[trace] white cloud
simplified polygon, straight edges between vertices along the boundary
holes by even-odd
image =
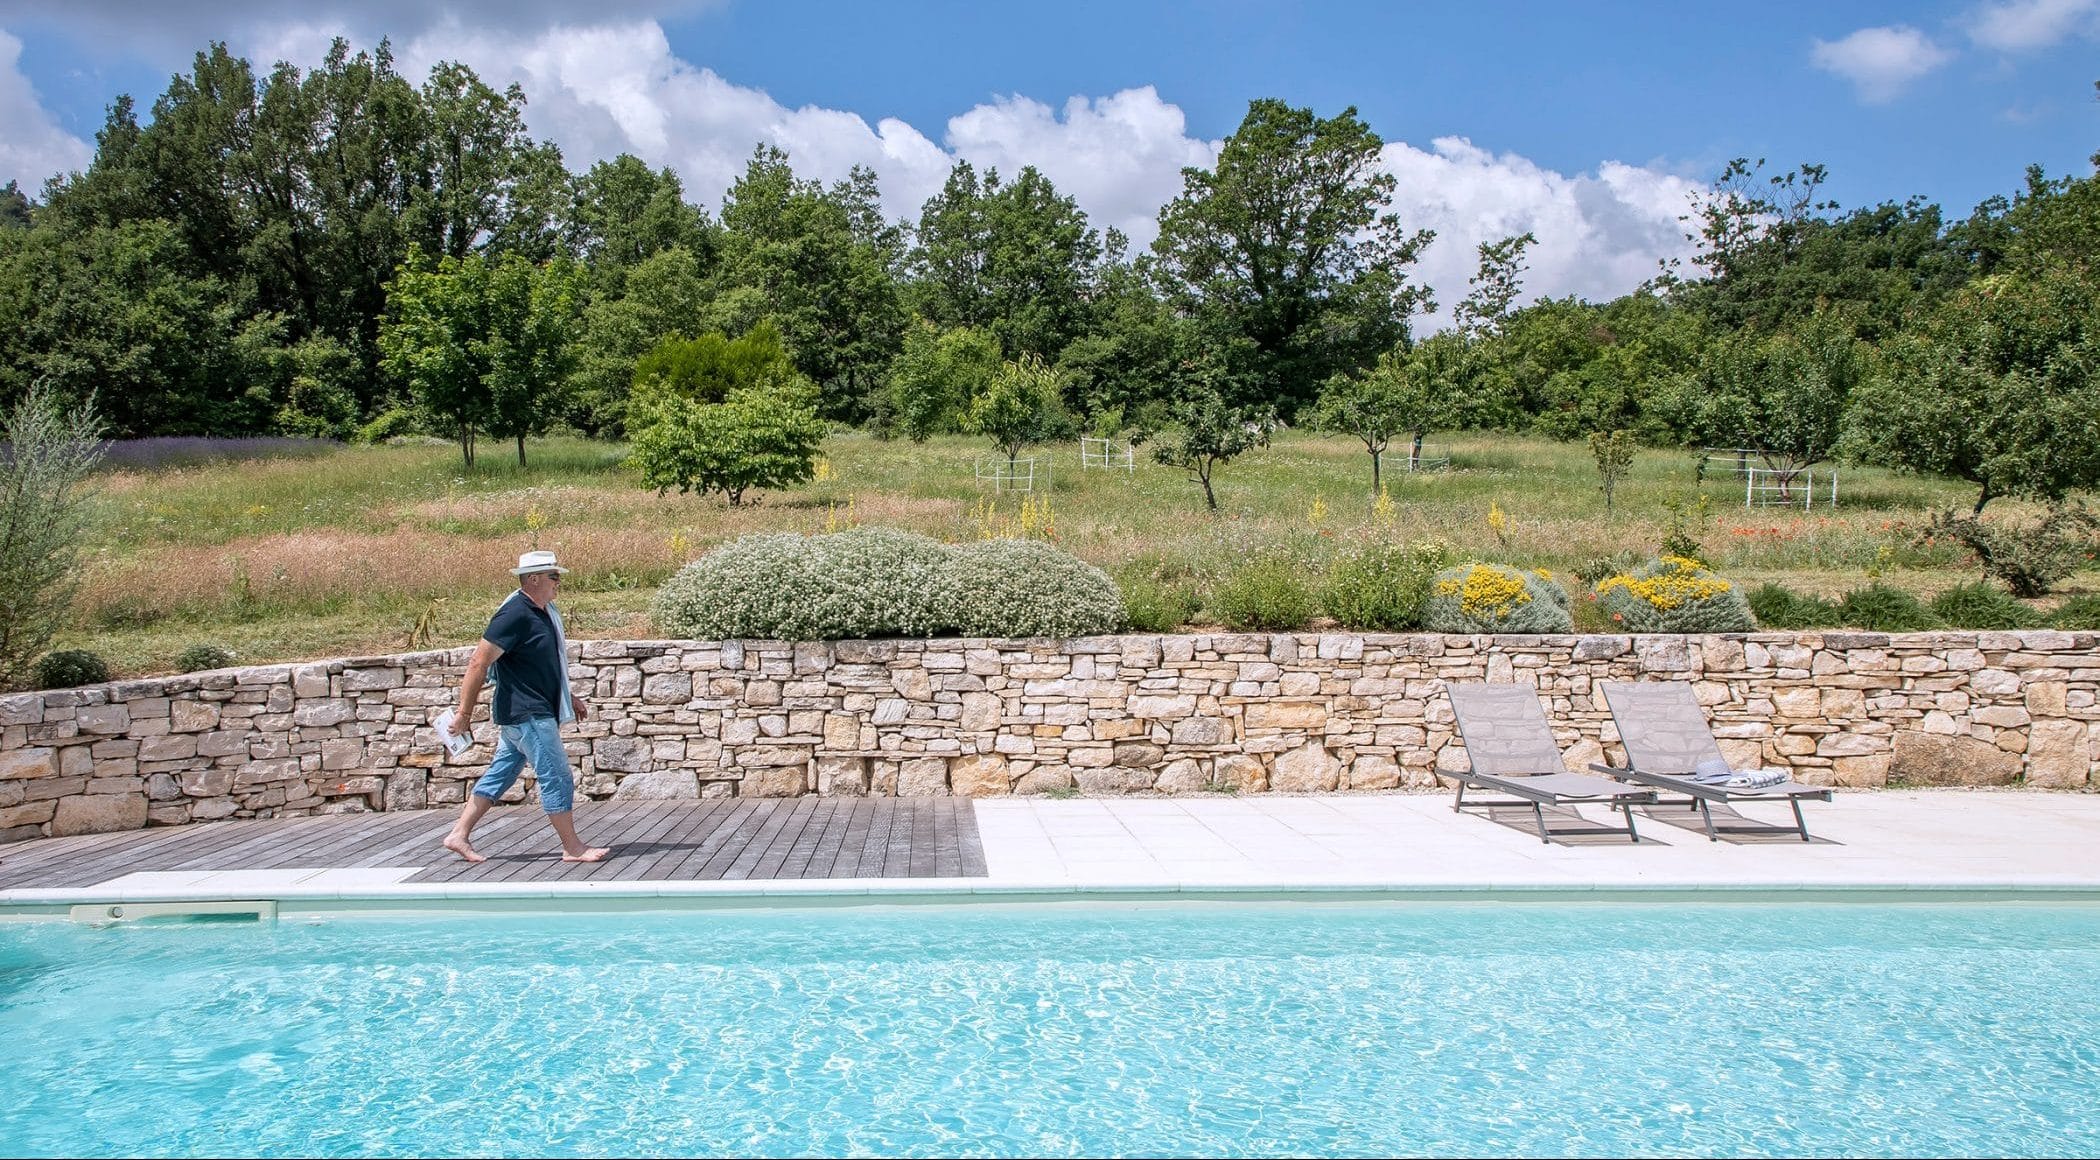
[[[85,168],[93,156],[89,144],[58,127],[19,68],[23,42],[0,28],[0,185],[12,179],[30,196],[37,196],[45,180],[58,173]]]
[[[1699,183],[1668,172],[1605,161],[1594,174],[1563,175],[1515,154],[1492,154],[1459,137],[1437,138],[1426,152],[1405,143],[1387,144],[1381,160],[1398,179],[1394,208],[1407,229],[1432,228],[1438,233],[1416,270],[1415,278],[1435,288],[1439,310],[1420,325],[1424,331],[1445,327],[1477,268],[1479,244],[1531,231],[1537,238],[1526,257],[1525,298],[1574,295],[1597,302],[1621,295],[1657,273],[1660,259],[1689,257],[1692,251],[1678,218],[1704,189]]]
[[[1835,42],[1814,40],[1810,58],[1816,66],[1853,82],[1862,100],[1871,103],[1884,103],[1894,99],[1912,82],[1951,60],[1953,54],[1933,43],[1924,33],[1905,25],[1862,28]]]
[[[1973,13],[1967,22],[1968,35],[1978,45],[2003,52],[2018,52],[2050,47],[2074,36],[2093,38],[2100,35],[2100,0],[2006,0],[2000,3],[1987,4]]]

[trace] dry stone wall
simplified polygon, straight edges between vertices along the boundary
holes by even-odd
[[[585,797],[1086,794],[1379,790],[1435,784],[1435,770],[1465,767],[1441,681],[1515,682],[1539,688],[1571,768],[1624,756],[1595,685],[1600,680],[1691,681],[1733,762],[1787,766],[1803,781],[1851,786],[1911,783],[2091,788],[2100,739],[2100,637],[2085,632],[1886,634],[1853,633],[1656,636],[1211,635],[1098,637],[1069,641],[916,640],[815,642],[590,641],[572,645],[571,676],[593,713],[565,734]],[[450,760],[427,723],[454,698],[469,649],[243,668],[0,698],[0,840],[229,819],[458,804],[490,755],[487,746]]]

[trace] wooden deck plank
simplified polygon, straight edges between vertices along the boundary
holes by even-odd
[[[959,875],[966,877],[988,877],[988,868],[979,830],[973,801],[966,801],[958,813],[958,823],[955,841],[960,853],[960,864]]]
[[[931,854],[932,865],[931,874],[937,877],[955,877],[959,868],[949,843],[953,833],[955,804],[952,796],[934,800],[932,835],[933,839]]]
[[[670,843],[689,825],[694,815],[701,812],[700,802],[653,802],[630,819],[617,841],[609,844],[614,852],[606,862],[582,866],[579,872],[565,877],[593,880],[638,881],[647,879],[649,872],[662,857],[665,846]]]
[[[933,828],[934,810],[929,803],[914,802],[910,827],[911,843],[905,874],[911,877],[928,877],[933,875],[935,846]]]
[[[731,799],[730,807],[707,818],[707,829],[684,857],[663,867],[661,873],[669,880],[699,880],[703,878],[705,867],[721,849],[731,844],[747,820],[757,809],[756,803],[748,799]]]
[[[830,868],[840,852],[847,829],[850,824],[856,804],[852,799],[830,799],[830,809],[825,817],[822,833],[804,862],[796,871],[797,878],[826,878],[830,876]]]
[[[865,799],[857,799],[850,802],[851,811],[846,829],[832,860],[825,872],[827,878],[852,878],[857,876],[862,851],[867,839],[867,832],[874,819],[873,803]]]
[[[777,800],[763,799],[752,802],[750,810],[740,818],[732,831],[722,836],[723,840],[705,861],[693,869],[688,876],[696,880],[720,880],[749,847],[772,823],[779,804]]]
[[[880,878],[886,875],[886,863],[893,830],[898,819],[895,799],[883,798],[873,800],[874,813],[864,841],[857,876],[864,878]]]
[[[534,866],[529,876],[532,881],[598,881],[633,880],[625,872],[631,863],[621,855],[622,849],[636,845],[665,824],[664,802],[630,801],[596,809],[588,816],[588,832],[579,824],[579,834],[589,846],[608,848],[611,852],[606,859],[593,863],[577,863],[555,860]]]
[[[530,824],[536,823],[541,812],[535,808],[527,815],[522,806],[493,808],[477,827],[472,842],[474,849],[486,858],[504,856],[521,849],[535,837]],[[424,871],[410,878],[412,882],[433,882],[475,880],[486,863],[469,863],[442,852],[435,863],[427,864]]]
[[[633,859],[635,866],[635,880],[668,880],[671,871],[691,854],[712,830],[715,823],[733,807],[733,799],[717,798],[696,802],[693,809],[665,810],[666,828],[648,841],[646,849],[637,852]]]
[[[357,823],[337,816],[316,815],[286,820],[281,827],[261,827],[237,841],[213,843],[192,851],[160,868],[170,870],[209,870],[245,867],[260,868],[287,849],[299,849],[312,842],[325,840],[342,826]]]
[[[559,839],[545,819],[545,813],[535,805],[534,811],[540,819],[540,831],[544,837],[544,846],[535,849],[528,840],[510,849],[499,866],[495,857],[477,867],[480,872],[473,877],[474,881],[495,882],[543,881],[560,877],[560,871],[570,866],[587,867],[604,864],[563,862]],[[587,821],[596,828],[594,834],[585,840],[592,846],[611,846],[610,838],[624,832],[629,819],[643,808],[643,803],[629,802],[593,811]]]
[[[816,817],[821,799],[806,796],[796,799],[789,818],[768,846],[752,864],[744,876],[749,879],[768,880],[783,877],[781,870],[791,852],[802,842],[804,832]]]
[[[176,840],[149,844],[135,841],[113,840],[98,851],[85,852],[54,869],[64,877],[53,885],[92,885],[134,872],[187,868],[182,864],[197,854],[268,839],[276,828],[268,826],[244,827],[234,835],[208,824],[196,828],[202,832],[180,835]],[[314,819],[298,819],[284,824],[291,825]]]
[[[783,832],[791,830],[796,824],[806,798],[775,802],[772,815],[761,830],[749,839],[721,874],[723,881],[750,880],[758,876],[754,871]]]

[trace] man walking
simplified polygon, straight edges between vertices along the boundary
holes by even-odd
[[[442,845],[470,863],[487,860],[470,845],[473,828],[515,781],[528,761],[535,770],[542,808],[560,840],[564,862],[596,862],[608,857],[610,849],[585,846],[573,824],[573,776],[558,733],[561,723],[588,715],[587,704],[569,689],[562,620],[553,602],[565,569],[558,565],[555,552],[537,550],[524,553],[512,571],[520,587],[496,610],[468,665],[455,718],[458,733],[471,738],[471,721],[483,685],[493,670],[495,686],[491,715],[500,732],[499,749],[484,775],[477,782]]]

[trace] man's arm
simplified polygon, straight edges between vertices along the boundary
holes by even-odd
[[[471,721],[490,667],[504,652],[501,647],[486,639],[481,639],[470,659],[461,688],[460,701],[457,711],[457,733],[472,738]]]

